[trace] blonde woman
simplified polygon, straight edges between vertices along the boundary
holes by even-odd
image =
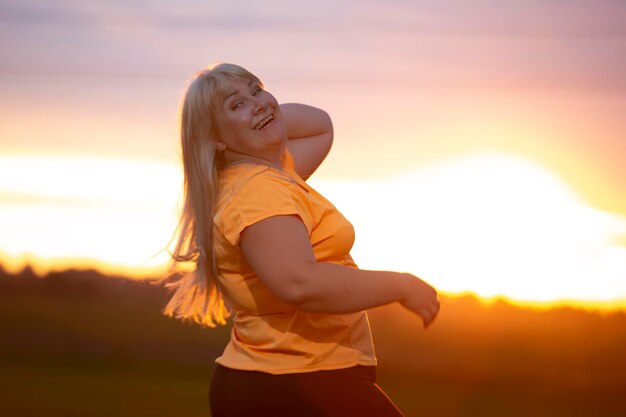
[[[279,104],[256,76],[238,65],[217,62],[195,76],[186,91],[181,110],[181,140],[184,171],[184,205],[177,232],[177,244],[173,253],[173,266],[180,262],[195,262],[195,269],[167,284],[173,294],[163,313],[211,327],[232,315],[232,336],[221,357],[217,358],[210,390],[210,406],[213,417],[260,416],[402,416],[401,412],[375,383],[377,364],[366,309],[397,302],[420,316],[427,327],[436,317],[440,307],[435,289],[420,279],[408,273],[360,270],[350,256],[355,232],[347,219],[306,181],[328,154],[334,137],[331,121],[325,111],[301,104]]]

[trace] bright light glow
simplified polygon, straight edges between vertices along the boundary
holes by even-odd
[[[310,180],[311,185],[333,202],[355,226],[356,238],[353,255],[360,268],[408,271],[422,277],[444,292],[473,292],[483,297],[504,296],[513,300],[533,302],[565,300],[575,304],[602,302],[613,306],[626,300],[626,248],[621,244],[626,236],[626,219],[586,206],[556,176],[528,160],[497,154],[481,154],[451,160],[384,181],[349,182]],[[9,269],[30,260],[36,260],[35,269],[44,274],[44,269],[90,265],[135,276],[155,274],[169,260],[165,251],[151,258],[169,242],[177,220],[176,210],[182,183],[181,171],[173,167],[151,163],[98,159],[0,158],[0,253]]]
[[[619,236],[626,236],[626,219],[585,206],[563,183],[543,168],[523,159],[497,154],[483,154],[451,160],[389,181],[368,183],[311,181],[317,189],[328,197],[355,226],[357,237],[352,256],[361,268],[398,270],[412,272],[448,292],[473,292],[485,297],[502,296],[521,301],[546,301],[569,300],[606,301],[626,299],[626,248],[616,243]]]
[[[9,157],[0,159],[0,248],[5,253],[3,261],[11,271],[31,259],[38,261],[33,267],[41,269],[41,263],[58,267],[87,264],[86,260],[108,264],[115,270],[134,271],[134,276],[152,273],[167,261],[167,253],[160,252],[168,242],[175,227],[176,207],[182,185],[181,172],[175,168],[154,163],[90,158]]]

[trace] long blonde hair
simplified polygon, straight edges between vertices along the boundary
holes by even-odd
[[[217,129],[217,116],[224,96],[233,76],[263,84],[257,77],[242,67],[232,64],[218,62],[210,65],[192,78],[183,99],[180,112],[180,135],[184,173],[183,196],[184,201],[175,233],[170,243],[177,237],[177,243],[171,255],[171,262],[167,276],[157,282],[162,283],[173,278],[178,278],[165,284],[173,294],[170,300],[162,311],[165,315],[186,321],[191,321],[204,326],[215,327],[217,323],[224,325],[230,314],[226,308],[220,286],[214,248],[213,221],[218,193],[218,174],[223,165],[221,154],[216,148],[218,138]],[[186,273],[175,272],[180,262],[195,262],[195,269]]]

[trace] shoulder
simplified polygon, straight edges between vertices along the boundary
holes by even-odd
[[[302,220],[310,234],[313,228],[313,217],[307,199],[306,193],[297,182],[289,178],[287,174],[271,168],[254,167],[254,169],[246,170],[236,177],[235,172],[228,173],[234,177],[229,187],[221,192],[214,219],[216,225],[233,245],[238,245],[241,231],[245,228],[257,222],[270,217],[280,215],[297,215]]]
[[[294,168],[294,160],[292,154],[285,148],[281,157],[281,163],[283,171],[268,166],[258,165],[240,165],[222,172],[219,175],[219,187],[222,194],[238,194],[258,187],[273,186],[280,184],[287,186],[298,183],[292,178],[292,172]]]
[[[236,212],[263,211],[269,211],[287,206],[299,206],[304,209],[307,205],[307,191],[296,180],[292,178],[289,172],[263,166],[248,167],[239,168],[227,173],[225,178],[221,179],[218,206],[226,210],[233,208]]]
[[[246,199],[251,196],[262,195],[266,193],[279,194],[286,194],[298,191],[298,183],[290,177],[288,173],[271,168],[264,167],[255,169],[240,176],[233,185],[232,190],[234,199]]]

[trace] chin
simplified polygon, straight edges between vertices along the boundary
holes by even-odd
[[[285,127],[283,123],[281,121],[281,126],[277,126],[273,128],[276,130],[275,136],[276,137],[272,138],[272,143],[285,143],[288,139]]]

